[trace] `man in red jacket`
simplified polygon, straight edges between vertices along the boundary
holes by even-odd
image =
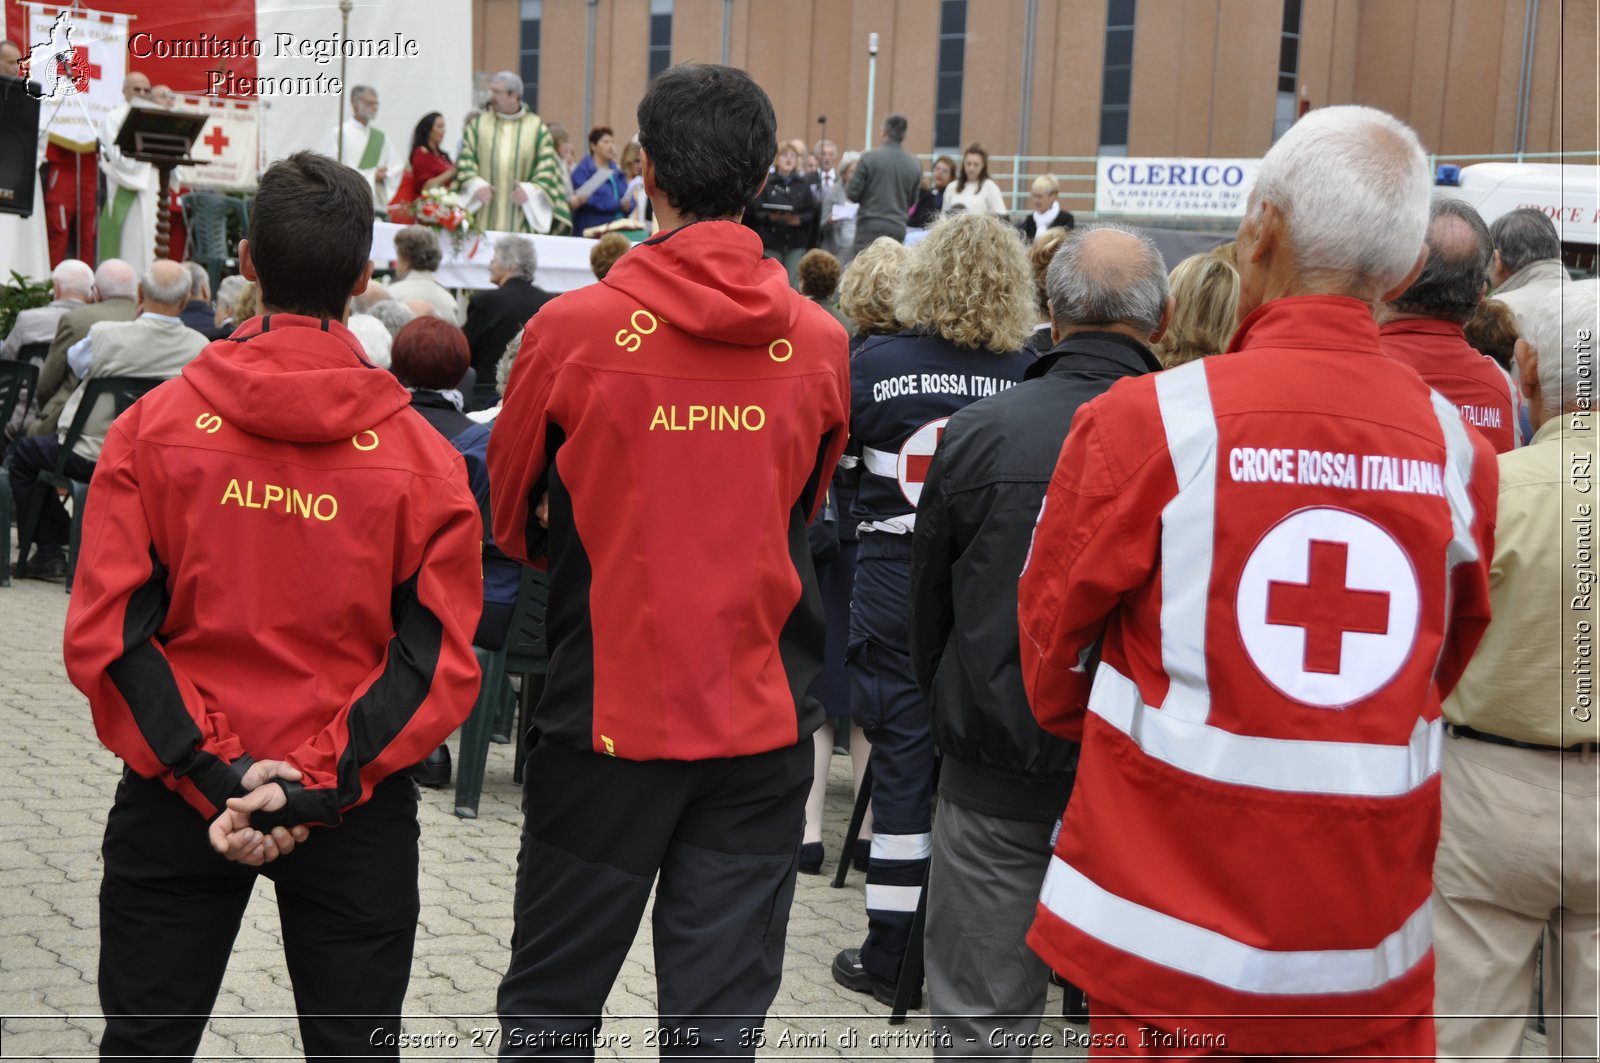
[[[1121,382],[1078,412],[1048,490],[1018,594],[1024,684],[1042,727],[1083,744],[1077,778],[1028,941],[1054,968],[1088,992],[1097,1051],[1159,1055],[1432,1057],[1431,872],[1440,819],[1441,694],[1453,688],[1486,625],[1497,477],[1492,449],[1408,368],[1383,356],[1369,303],[1400,294],[1421,269],[1431,176],[1416,134],[1391,116],[1363,107],[1329,107],[1302,118],[1265,156],[1238,235],[1242,320],[1228,355]]]
[[[152,391],[113,424],[93,479],[64,647],[69,676],[89,698],[98,734],[126,765],[104,835],[99,989],[106,1020],[103,1055],[191,1057],[200,1041],[258,873],[274,880],[307,1056],[394,1056],[419,910],[416,786],[404,773],[449,735],[470,711],[479,681],[470,641],[481,608],[480,519],[459,455],[409,407],[407,390],[368,362],[343,323],[350,295],[365,287],[373,219],[370,192],[359,174],[320,155],[301,152],[264,173],[240,254],[243,274],[259,284],[263,314],[207,348],[174,380]]]
[[[1436,196],[1431,204],[1427,235],[1428,257],[1422,273],[1404,293],[1378,308],[1380,343],[1385,354],[1413,368],[1427,384],[1455,405],[1464,420],[1485,437],[1498,454],[1516,448],[1520,429],[1521,401],[1508,373],[1467,343],[1462,330],[1487,290],[1489,268],[1494,250],[1488,227],[1473,207],[1457,199]]]
[[[509,555],[550,566],[549,678],[532,723],[512,958],[498,995],[505,1054],[592,1056],[601,1010],[655,885],[653,921],[663,1054],[753,1056],[779,980],[812,763],[810,734],[823,722],[821,705],[805,694],[822,663],[822,610],[806,534],[845,443],[849,385],[847,338],[833,317],[789,288],[782,264],[763,259],[760,238],[738,221],[776,149],[774,112],[764,92],[741,70],[682,64],[656,77],[637,109],[645,188],[664,231],[618,260],[603,282],[546,303],[520,350],[488,448],[496,543]]]

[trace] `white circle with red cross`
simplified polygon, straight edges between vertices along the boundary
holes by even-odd
[[[897,462],[897,479],[904,495],[910,504],[917,505],[926,479],[933,455],[950,417],[942,417],[926,423],[910,435],[900,449]]]
[[[1236,598],[1236,615],[1242,642],[1253,664],[1273,687],[1298,702],[1324,708],[1344,708],[1379,691],[1397,675],[1411,655],[1418,629],[1420,590],[1415,568],[1402,546],[1382,526],[1347,510],[1320,507],[1300,510],[1284,518],[1260,539],[1243,568]]]

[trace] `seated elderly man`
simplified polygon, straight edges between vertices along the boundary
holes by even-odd
[[[105,321],[94,324],[85,338],[68,351],[67,360],[72,372],[84,381],[108,377],[173,377],[207,345],[206,337],[185,325],[178,316],[190,292],[191,277],[181,263],[164,260],[153,263],[137,287],[142,314],[130,322]],[[84,393],[81,387],[68,398],[60,416],[59,433],[19,438],[13,454],[10,481],[17,514],[26,514],[41,471],[53,469]],[[52,580],[65,578],[65,550],[71,521],[55,491],[46,489],[44,503],[33,538],[35,549],[32,558],[18,557],[13,575]],[[68,475],[80,480],[89,481],[115,413],[109,398],[104,398],[91,414],[64,467]]]
[[[180,316],[184,323],[209,339],[223,338],[228,333],[218,327],[216,311],[211,302],[211,289],[209,275],[205,268],[198,263],[190,262],[186,264],[191,281],[190,292]]]
[[[238,323],[235,312],[240,295],[250,286],[250,282],[238,275],[232,275],[222,279],[216,292],[214,314],[214,327],[218,335],[224,337],[232,333]]]
[[[498,287],[475,293],[468,305],[464,330],[472,355],[472,365],[480,381],[493,380],[494,368],[507,343],[554,295],[534,284],[538,258],[532,240],[521,236],[505,236],[496,241],[489,268],[490,278]]]
[[[52,301],[46,306],[29,308],[19,312],[12,328],[0,345],[0,358],[17,359],[23,347],[39,343],[49,343],[54,339],[60,319],[70,311],[82,307],[92,299],[94,290],[94,272],[88,264],[76,259],[65,259],[52,270]]]
[[[102,259],[94,272],[95,299],[87,304],[70,310],[60,317],[49,352],[40,371],[37,396],[38,415],[28,426],[29,434],[48,435],[56,431],[61,410],[78,383],[78,378],[70,371],[67,361],[67,351],[86,336],[93,324],[102,321],[131,321],[138,315],[138,307],[135,298],[139,276],[128,262],[118,259]]]
[[[403,303],[414,300],[423,300],[432,306],[440,316],[453,324],[461,324],[454,295],[434,278],[434,272],[439,267],[442,257],[437,236],[429,229],[419,226],[407,226],[395,236],[396,267],[399,279],[387,285],[390,298]]]
[[[1563,284],[1527,312],[1527,333],[1516,342],[1515,361],[1536,431],[1529,446],[1499,455],[1499,513],[1489,578],[1492,620],[1456,691],[1442,706],[1450,723],[1442,764],[1442,826],[1434,873],[1434,919],[1437,961],[1436,1013],[1439,1060],[1516,1058],[1520,1053],[1540,941],[1544,939],[1544,1007],[1550,1059],[1595,1059],[1597,1046],[1594,1006],[1600,988],[1597,854],[1600,734],[1587,664],[1595,622],[1592,552],[1594,512],[1589,486],[1595,451],[1591,377],[1600,281]]]

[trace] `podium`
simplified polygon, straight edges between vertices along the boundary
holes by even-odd
[[[159,174],[155,256],[158,261],[167,258],[170,250],[170,181],[172,170],[181,165],[191,166],[206,165],[206,161],[189,158],[188,153],[208,122],[206,115],[134,106],[117,133],[115,143],[125,157],[152,164]]]

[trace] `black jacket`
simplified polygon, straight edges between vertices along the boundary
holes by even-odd
[[[463,330],[467,338],[478,380],[492,385],[496,378],[496,367],[509,341],[543,305],[556,296],[519,277],[512,277],[497,288],[474,293],[470,301]]]
[[[796,169],[786,178],[774,171],[768,177],[762,188],[745,212],[745,221],[761,235],[764,248],[768,253],[781,254],[789,250],[812,247],[816,233],[816,222],[820,205],[815,197],[812,185],[800,170]],[[784,220],[770,220],[763,204],[787,206],[800,218],[800,225],[790,225]]]
[[[224,338],[232,331],[231,326],[225,330],[216,325],[213,307],[203,300],[191,299],[185,304],[180,313],[180,319],[188,327],[201,333],[209,340]]]
[[[1037,234],[1037,226],[1031,210],[1021,223],[1016,226],[1031,247]],[[1075,227],[1073,215],[1064,209],[1062,208],[1046,228],[1065,228],[1070,230]]]
[[[1020,667],[1016,590],[1041,505],[1076,410],[1123,378],[1160,370],[1160,364],[1142,344],[1113,333],[1085,333],[1066,338],[1028,368],[1022,384],[968,406],[951,417],[932,463],[918,506],[910,584],[909,646],[918,685],[930,700],[932,736],[944,756],[940,795],[979,812],[1018,820],[1051,821],[1064,810],[1076,769],[1077,745],[1050,735],[1037,725],[1025,694]]]

